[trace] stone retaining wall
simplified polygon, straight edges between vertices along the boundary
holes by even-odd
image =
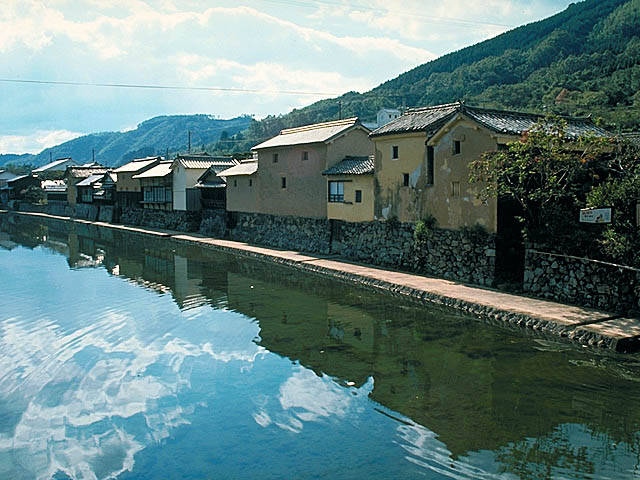
[[[547,253],[529,249],[525,253],[525,269],[523,285],[524,291],[543,298],[619,313],[626,313],[640,309],[640,270],[630,267],[576,257]]]
[[[188,232],[195,232],[199,230],[201,222],[201,212],[172,211],[132,208],[124,208],[120,215],[120,223],[129,225],[142,226]]]
[[[119,223],[130,225],[199,233],[216,238],[228,238],[236,241],[317,254],[336,254],[346,259],[388,268],[392,268],[479,285],[492,286],[495,278],[495,237],[482,231],[429,228],[423,229],[420,235],[416,235],[416,224],[393,221],[349,222],[324,219],[209,210],[198,212],[168,211],[134,208],[125,208],[119,214]],[[67,206],[62,214],[55,206],[37,206],[38,211],[88,220],[111,222],[116,221],[116,213],[113,207],[78,203],[73,209]]]
[[[330,253],[330,234],[329,221],[325,219],[310,218],[289,216],[279,216],[263,214],[232,212],[228,216],[227,233],[229,239],[243,242],[288,249],[293,249],[305,252],[325,254]]]
[[[346,258],[374,265],[396,268],[457,281],[489,286],[495,282],[495,236],[483,232],[471,230],[446,230],[432,227],[422,230],[422,234],[416,235],[416,225],[412,223],[386,222],[375,221],[362,223],[340,222],[338,238],[334,243],[335,250]]]
[[[226,237],[232,240],[319,254],[336,254],[346,259],[389,268],[395,268],[480,285],[493,285],[495,273],[495,236],[472,230],[448,230],[433,228],[427,229],[417,238],[415,232],[416,224],[387,221],[360,222],[356,223],[330,220],[233,212],[228,215]],[[200,232],[207,235],[214,232],[223,238],[220,216],[204,214]]]

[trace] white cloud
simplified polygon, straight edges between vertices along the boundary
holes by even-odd
[[[35,132],[27,135],[8,135],[0,136],[0,152],[7,153],[22,153],[27,152],[34,153],[38,153],[47,148],[60,144],[83,135],[86,133],[67,131],[69,130],[39,130]]]
[[[217,0],[214,5],[203,0],[90,0],[68,1],[7,0],[0,11],[0,70],[4,79],[69,81],[89,84],[80,88],[32,84],[0,83],[0,108],[9,114],[0,119],[0,152],[39,151],[50,143],[36,141],[34,131],[56,127],[52,135],[67,131],[113,131],[157,115],[208,113],[230,118],[245,113],[260,115],[277,114],[350,91],[366,91],[441,54],[475,43],[504,31],[507,26],[532,21],[566,7],[568,0],[489,0],[482,4],[457,0],[444,3],[431,0],[391,0],[312,2],[278,2]],[[221,90],[152,90],[97,87],[90,84],[174,85],[181,87],[215,87]],[[329,95],[291,95],[293,91],[325,93]]]

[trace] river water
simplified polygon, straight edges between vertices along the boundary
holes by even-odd
[[[640,479],[640,357],[614,354],[486,324],[458,313],[419,305],[285,267],[158,238],[84,225],[0,215],[0,478],[5,479],[509,479]]]

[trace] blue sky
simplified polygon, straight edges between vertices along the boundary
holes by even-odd
[[[248,113],[258,119],[270,114],[282,114],[324,98],[331,98],[349,91],[364,92],[410,69],[442,55],[495,36],[507,30],[541,19],[564,10],[571,2],[563,0],[486,0],[482,2],[415,0],[251,0],[245,1],[159,0],[3,0],[0,17],[0,153],[37,153],[45,148],[90,132],[131,130],[140,122],[158,115],[205,113],[225,119]]]

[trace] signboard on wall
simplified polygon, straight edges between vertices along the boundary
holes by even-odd
[[[611,223],[612,209],[610,208],[592,208],[588,209],[580,209],[580,217],[579,221],[582,223]]]

